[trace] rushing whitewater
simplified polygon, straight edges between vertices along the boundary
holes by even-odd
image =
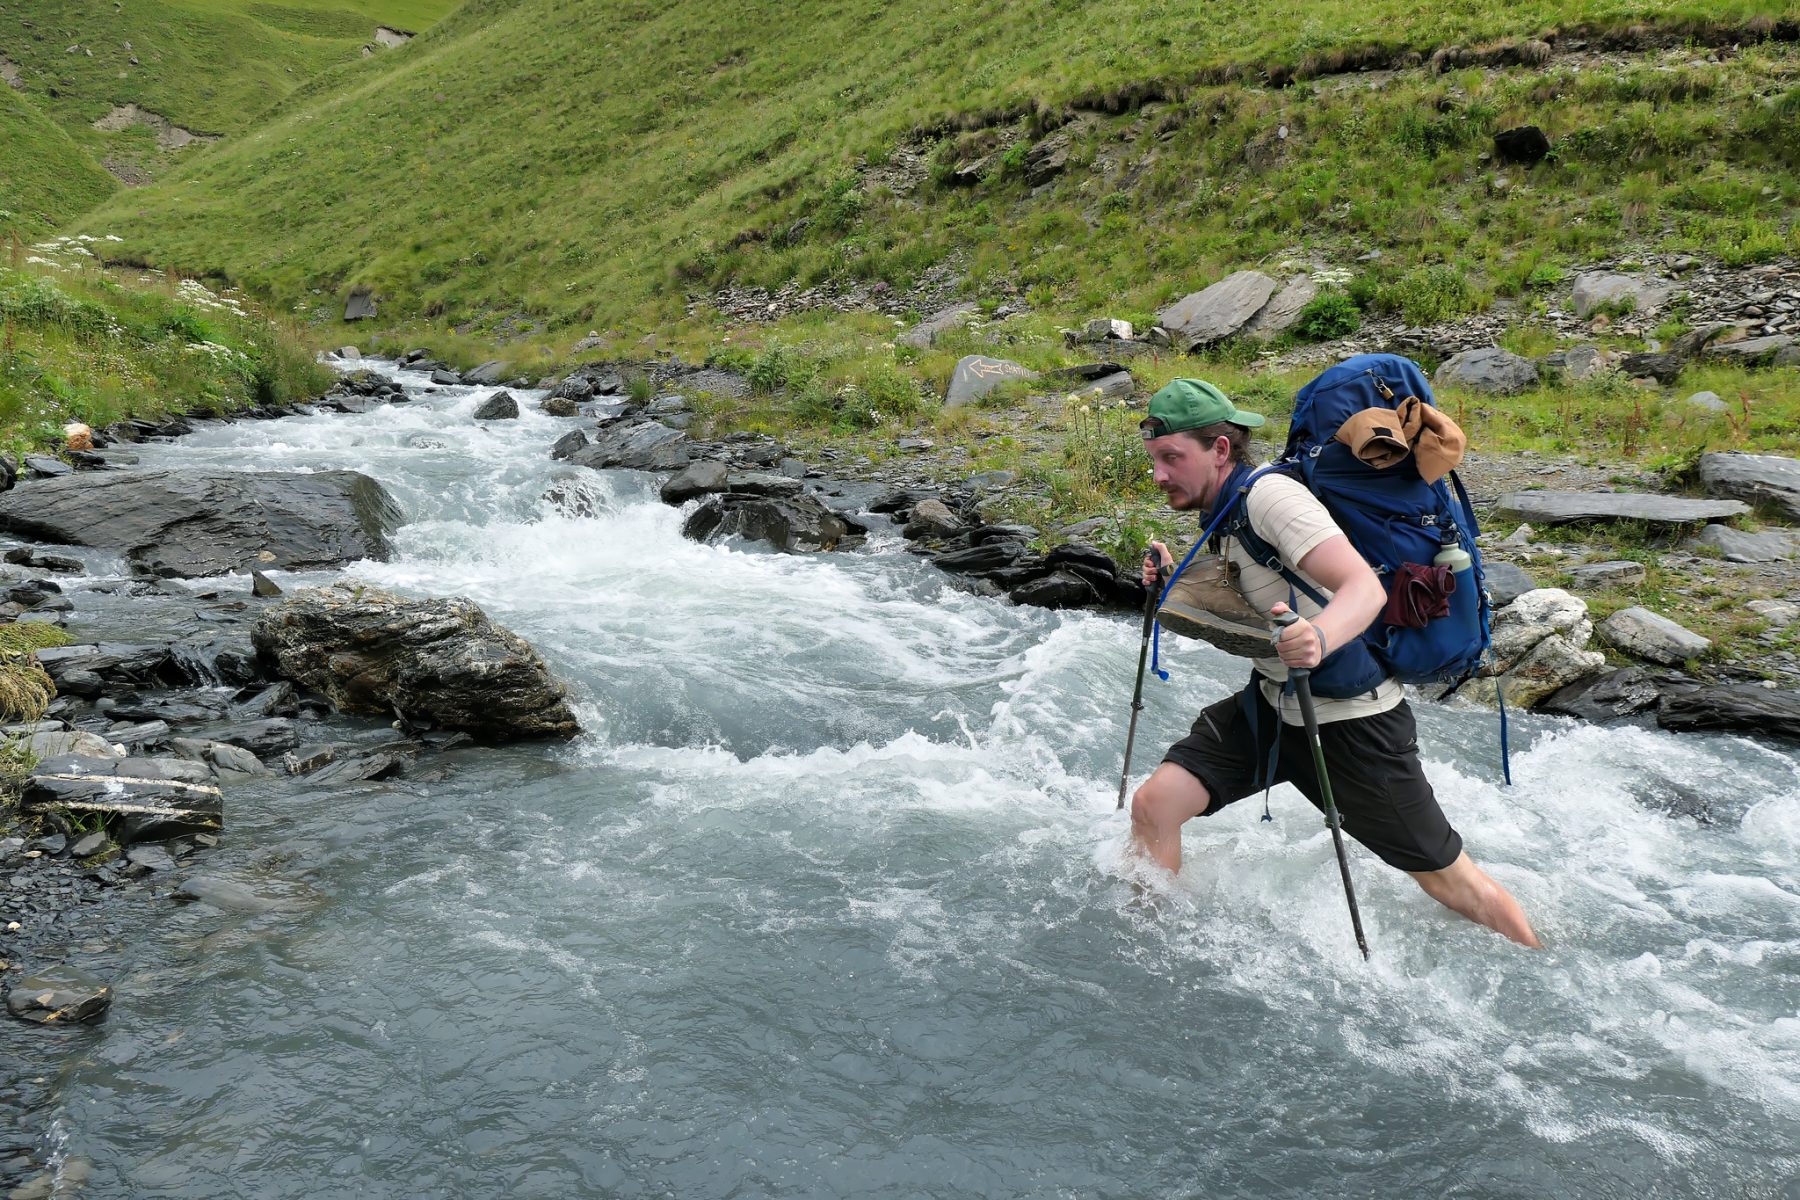
[[[1500,787],[1493,717],[1420,705],[1421,747],[1446,809],[1478,860],[1521,900],[1550,949],[1532,954],[1451,915],[1356,846],[1351,861],[1375,959],[1365,966],[1352,941],[1327,829],[1296,792],[1276,790],[1271,824],[1251,802],[1187,826],[1185,871],[1171,886],[1133,887],[1114,799],[1138,635],[1131,619],[1020,608],[965,594],[887,537],[853,554],[793,556],[686,542],[649,476],[572,469],[548,459],[548,444],[578,422],[542,416],[528,392],[519,421],[472,422],[487,389],[428,390],[405,372],[413,402],[371,412],[219,426],[143,453],[144,465],[360,469],[386,484],[409,514],[394,562],[358,564],[348,575],[417,595],[467,595],[535,645],[577,695],[585,733],[573,744],[453,752],[453,774],[329,792],[273,783],[230,793],[226,841],[203,865],[283,903],[256,916],[146,903],[138,936],[115,956],[117,1001],[105,1023],[34,1044],[32,1072],[48,1076],[47,1153],[88,1173],[84,1197],[545,1196],[1796,1196],[1800,1187],[1800,769],[1784,747],[1527,718],[1515,723],[1515,787]],[[1187,642],[1168,650],[1173,681],[1148,683],[1139,776],[1204,704],[1241,686],[1240,664]],[[147,610],[98,590],[76,593],[78,635],[127,636]],[[542,497],[554,483],[585,489],[602,515],[569,519]]]

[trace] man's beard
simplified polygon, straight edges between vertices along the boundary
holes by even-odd
[[[1187,511],[1198,508],[1204,507],[1204,503],[1198,496],[1178,489],[1175,493],[1164,490],[1165,500],[1169,508],[1174,511]]]

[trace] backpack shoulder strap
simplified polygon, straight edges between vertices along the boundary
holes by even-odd
[[[1328,599],[1294,570],[1290,569],[1282,560],[1277,549],[1255,530],[1249,514],[1248,494],[1252,486],[1268,473],[1290,466],[1285,460],[1256,473],[1243,486],[1243,497],[1235,506],[1219,534],[1237,539],[1253,560],[1264,567],[1277,572],[1294,588],[1322,608],[1328,603]]]

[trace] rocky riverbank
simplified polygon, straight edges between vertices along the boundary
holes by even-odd
[[[73,977],[12,984],[63,957],[71,929],[124,893],[143,890],[232,907],[270,900],[206,881],[204,853],[219,838],[228,797],[238,788],[343,788],[398,778],[424,782],[455,769],[456,753],[478,741],[571,735],[576,721],[540,657],[464,600],[411,601],[354,585],[284,596],[259,568],[302,568],[386,555],[399,510],[378,483],[352,472],[263,473],[132,470],[129,441],[189,433],[190,424],[133,422],[97,432],[71,473],[60,460],[27,466],[25,483],[0,497],[0,526],[25,540],[7,553],[4,609],[14,620],[64,622],[71,608],[63,584],[102,558],[125,564],[125,576],[107,584],[145,605],[140,639],[68,645],[37,654],[58,694],[39,720],[8,729],[25,753],[15,782],[21,803],[0,840],[0,867],[10,879],[6,981],[19,1017],[60,1021],[93,1016],[106,997]],[[693,539],[749,538],[792,552],[824,552],[874,541],[924,556],[977,593],[1049,608],[1138,609],[1142,587],[1088,536],[1104,518],[1045,531],[990,515],[1020,481],[1008,472],[974,472],[921,437],[881,464],[823,446],[808,463],[770,436],[739,432],[696,438],[691,395],[748,392],[732,372],[662,360],[583,367],[534,392],[517,380],[483,400],[479,421],[515,420],[524,404],[580,422],[544,452],[566,466],[543,498],[568,516],[594,515],[601,501],[581,482],[587,472],[626,469],[658,473],[665,502],[689,507],[684,529]],[[1784,643],[1727,646],[1691,674],[1679,669],[1707,649],[1648,614],[1621,612],[1595,623],[1580,592],[1643,569],[1631,559],[1575,562],[1589,553],[1543,536],[1560,519],[1542,482],[1645,521],[1641,498],[1657,481],[1562,461],[1474,454],[1467,469],[1477,504],[1506,519],[1486,539],[1497,613],[1495,670],[1512,703],[1598,720],[1800,738],[1799,674]],[[1750,576],[1771,594],[1759,638],[1778,640],[1800,601],[1800,581],[1790,555],[1758,555],[1716,519],[1740,495],[1766,505],[1790,503],[1785,462],[1716,464],[1707,476],[1717,502],[1658,496],[1661,505],[1712,504],[1705,514],[1675,513],[1671,527],[1700,533],[1661,557],[1729,596]],[[319,408],[368,412],[408,401],[408,391],[384,373],[341,362],[347,374]],[[468,381],[420,351],[409,358],[442,388]],[[1492,697],[1492,677],[1464,687],[1472,703]],[[249,580],[211,587],[197,580],[235,570]]]

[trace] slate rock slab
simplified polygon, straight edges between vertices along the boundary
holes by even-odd
[[[1524,593],[1537,589],[1538,585],[1524,569],[1512,563],[1495,560],[1484,561],[1483,565],[1485,586],[1490,596],[1492,607],[1496,610],[1504,607]]]
[[[1302,311],[1318,294],[1319,288],[1310,275],[1300,275],[1292,279],[1243,325],[1240,332],[1243,336],[1266,340],[1276,337],[1296,323]]]
[[[1034,380],[1039,378],[1038,373],[1015,362],[981,355],[968,355],[959,360],[955,367],[943,401],[945,408],[956,408],[975,403],[1005,383],[1014,380]]]
[[[1237,334],[1273,297],[1280,286],[1278,281],[1260,272],[1247,270],[1234,273],[1202,290],[1185,296],[1158,314],[1158,325],[1168,331],[1184,349],[1207,345]]]
[[[573,736],[580,731],[562,684],[553,677],[543,659],[521,637],[492,622],[474,602],[462,597],[415,600],[370,587],[341,583],[331,588],[302,590],[261,614],[251,636],[259,652],[277,663],[281,676],[324,696],[341,711],[365,713],[463,731],[484,742]]]
[[[1733,498],[1755,504],[1768,504],[1792,521],[1800,522],[1800,460],[1784,456],[1751,454],[1733,451],[1702,454],[1698,473],[1708,495]]]
[[[1625,719],[1655,708],[1661,699],[1661,691],[1654,680],[1640,667],[1626,667],[1571,684],[1561,689],[1539,704],[1540,710],[1600,723]]]
[[[1736,500],[1702,500],[1641,493],[1592,493],[1547,490],[1507,493],[1496,502],[1495,516],[1504,521],[1521,521],[1539,525],[1554,525],[1585,521],[1638,520],[1653,524],[1684,524],[1723,520],[1750,512],[1748,506]]]
[[[1595,563],[1578,564],[1570,568],[1572,586],[1580,590],[1594,590],[1642,582],[1647,576],[1647,568],[1641,563],[1628,560],[1614,560]]]
[[[170,577],[208,576],[257,566],[302,570],[366,559],[384,560],[390,555],[389,535],[403,520],[398,506],[381,485],[361,472],[342,470],[311,473],[154,470],[45,480],[0,494],[0,529],[29,539],[122,551],[136,574]]]
[[[1746,364],[1752,364],[1775,359],[1784,351],[1795,345],[1795,339],[1787,335],[1770,335],[1730,342],[1715,341],[1708,344],[1703,352],[1706,357]]]

